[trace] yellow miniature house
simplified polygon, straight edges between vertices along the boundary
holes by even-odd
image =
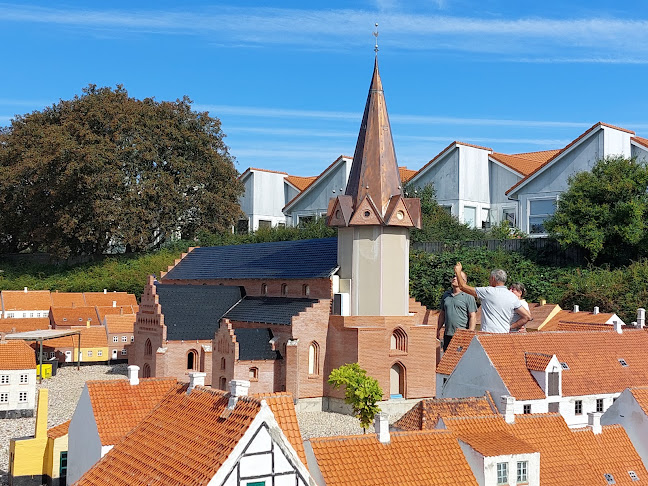
[[[48,389],[39,390],[36,418],[35,436],[31,438],[15,438],[10,441],[9,486],[37,485],[46,484],[50,486],[64,486],[66,482],[68,441],[68,431],[69,421],[47,430],[48,404]]]

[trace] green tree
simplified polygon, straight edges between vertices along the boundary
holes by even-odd
[[[427,184],[421,188],[417,186],[406,185],[404,191],[407,197],[411,197],[420,198],[421,202],[422,229],[412,229],[411,234],[411,238],[413,242],[421,242],[438,241],[451,242],[483,239],[485,234],[482,230],[470,228],[467,224],[460,223],[458,219],[437,203],[435,190],[432,184]]]
[[[564,246],[580,247],[587,251],[592,261],[615,263],[625,263],[646,254],[646,246],[648,242],[648,167],[634,159],[615,157],[601,160],[596,163],[590,172],[581,172],[569,177],[569,188],[561,194],[555,214],[545,222],[545,229]]]
[[[350,363],[342,366],[333,370],[329,376],[328,383],[337,389],[345,385],[345,403],[352,405],[354,416],[360,420],[360,423],[366,434],[366,429],[370,426],[375,416],[381,409],[375,404],[382,399],[382,391],[377,381],[373,378],[367,375],[366,370],[362,369],[358,363]]]
[[[40,111],[15,117],[10,126],[0,130],[0,199],[3,209],[0,219],[0,250],[13,252],[27,249],[48,251],[60,256],[102,253],[114,246],[122,246],[128,251],[140,251],[159,246],[173,234],[192,239],[198,230],[223,231],[232,225],[240,213],[238,198],[242,191],[232,157],[228,152],[219,120],[203,112],[194,112],[188,97],[171,102],[132,98],[120,84],[114,89],[89,85],[80,96],[61,101]]]

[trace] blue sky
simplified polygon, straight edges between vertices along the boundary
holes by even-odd
[[[390,0],[352,1],[306,2],[240,0],[228,2],[187,1],[37,2],[0,4],[0,38],[3,47],[0,80],[0,125],[8,125],[13,117],[77,95],[90,83],[113,86],[121,82],[133,97],[167,100],[189,95],[197,108],[221,119],[226,140],[241,172],[250,166],[316,176],[340,154],[352,156],[373,66],[373,22],[379,22],[379,61],[399,164],[418,169],[454,140],[492,147],[497,152],[512,153],[560,148],[598,121],[619,125],[648,138],[648,106],[645,88],[648,77],[648,7],[641,1],[612,2],[606,1]]]

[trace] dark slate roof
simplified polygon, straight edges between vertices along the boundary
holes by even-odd
[[[239,343],[239,360],[272,360],[281,359],[280,351],[272,351],[270,341],[273,337],[272,330],[265,328],[255,328],[251,329],[245,328],[234,329],[237,342]]]
[[[337,238],[332,238],[316,239],[196,248],[192,251],[167,273],[162,280],[179,279],[296,279],[329,277],[337,267]]]
[[[177,285],[156,283],[156,289],[167,329],[167,340],[200,340],[213,339],[215,333],[219,327],[219,321],[224,314],[242,298],[241,289],[235,286],[209,285]]]
[[[318,301],[314,299],[290,298],[282,297],[246,297],[223,316],[233,321],[254,322],[290,325],[292,317],[303,311]]]

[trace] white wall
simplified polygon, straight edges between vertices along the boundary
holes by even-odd
[[[619,393],[612,394],[607,394],[561,397],[563,396],[556,396],[538,400],[516,400],[514,410],[515,414],[523,414],[523,409],[525,404],[531,404],[531,413],[548,413],[548,409],[549,403],[559,402],[559,412],[563,417],[568,426],[572,428],[586,427],[588,423],[587,413],[592,412],[596,412],[596,399],[604,399],[603,411],[605,412],[612,404],[615,398]],[[582,401],[582,414],[575,415],[575,403],[578,399]]]
[[[601,418],[601,425],[621,424],[625,430],[635,449],[641,458],[645,467],[648,468],[648,418],[630,391],[627,389],[622,392],[618,398],[607,410]]]
[[[286,174],[251,169],[243,180],[244,188],[244,193],[239,199],[239,203],[243,212],[246,214],[249,220],[249,230],[256,231],[259,227],[259,221],[263,220],[270,221],[271,226],[277,226],[278,223],[285,223],[285,217],[281,209],[286,203],[285,180]]]
[[[637,158],[638,161],[648,162],[648,148],[647,148],[643,146],[632,145],[631,150],[631,156]]]
[[[49,317],[49,308],[47,309],[18,310],[8,311],[5,312],[5,318],[26,318]]]
[[[0,393],[8,393],[8,402],[4,403],[0,403],[0,411],[19,410],[33,410],[35,406],[36,384],[36,369],[26,369],[24,370],[0,370],[0,375],[5,375],[9,377],[9,384],[0,384]],[[21,402],[19,400],[21,392],[27,392],[27,402]],[[21,375],[27,375],[27,383],[20,383]]]
[[[416,187],[422,188],[428,184],[433,184],[436,192],[436,198],[440,205],[452,206],[452,214],[458,217],[459,171],[459,150],[454,147],[423,171],[410,180],[410,184]]]
[[[517,454],[495,456],[491,457],[484,457],[484,482],[480,484],[496,486],[495,485],[502,484],[497,482],[497,463],[508,463],[508,483],[504,483],[512,486],[523,484],[530,486],[540,486],[540,452],[535,453]],[[517,461],[527,461],[527,473],[528,483],[517,483]]]
[[[102,457],[102,447],[87,387],[85,385],[69,426],[68,437],[68,459],[67,484],[70,485],[75,482]]]

